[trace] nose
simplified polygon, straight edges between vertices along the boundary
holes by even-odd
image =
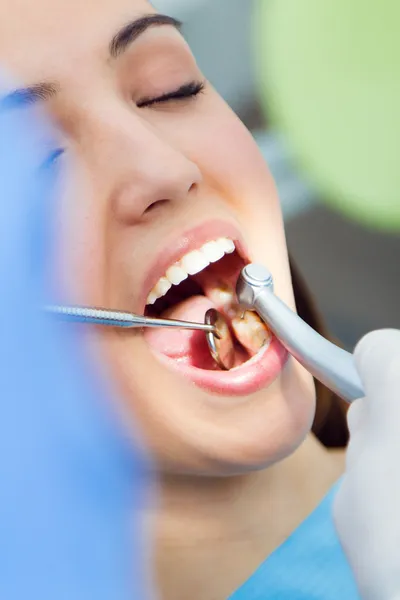
[[[162,132],[135,114],[127,111],[123,115],[121,109],[116,119],[116,110],[107,118],[102,114],[100,123],[96,124],[98,140],[92,147],[92,155],[96,154],[96,177],[103,181],[103,195],[108,189],[108,197],[113,214],[118,221],[125,224],[133,224],[139,222],[145,214],[166,202],[176,203],[188,200],[201,182],[202,176],[199,167],[175,144]]]

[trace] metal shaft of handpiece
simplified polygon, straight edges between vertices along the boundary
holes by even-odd
[[[101,308],[82,307],[50,306],[45,308],[46,312],[52,314],[65,321],[78,323],[99,325],[123,328],[174,328],[203,331],[207,333],[218,334],[215,326],[203,323],[198,323],[169,319],[152,318],[121,311],[113,311]]]
[[[273,292],[273,280],[268,270],[253,264],[244,269],[238,284],[237,290],[239,302],[248,308],[256,311],[288,351],[295,358],[317,379],[345,400],[351,402],[365,396],[361,380],[356,369],[352,354],[338,347],[321,336],[280,300]]]

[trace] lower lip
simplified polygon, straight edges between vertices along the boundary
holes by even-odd
[[[209,371],[181,364],[177,361],[158,354],[158,358],[167,366],[186,378],[200,388],[214,394],[233,396],[246,396],[257,392],[273,383],[281,373],[289,358],[289,354],[274,335],[269,346],[242,366],[236,368],[229,371]]]

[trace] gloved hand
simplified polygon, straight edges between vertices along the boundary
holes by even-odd
[[[145,464],[132,447],[112,408],[113,389],[111,383],[103,379],[80,347],[79,328],[69,329],[49,320],[37,309],[46,299],[46,258],[50,251],[51,208],[57,201],[54,187],[56,166],[45,162],[56,148],[56,135],[47,119],[0,98],[0,279],[1,283],[0,312],[0,598],[11,600],[116,600],[147,599],[144,588],[144,556],[136,508],[144,502]]]
[[[400,600],[400,330],[385,330],[369,334],[360,342],[355,352],[356,365],[364,385],[366,397],[355,402],[350,408],[348,418],[351,437],[347,455],[346,472],[335,502],[334,515],[339,536],[356,578],[362,598],[366,600]]]

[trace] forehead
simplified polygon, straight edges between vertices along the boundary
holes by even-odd
[[[0,5],[0,62],[16,76],[26,80],[49,77],[54,70],[59,71],[61,66],[66,69],[72,69],[79,65],[83,57],[102,60],[107,57],[108,45],[116,31],[129,22],[146,14],[155,13],[154,8],[145,0],[1,0]]]

